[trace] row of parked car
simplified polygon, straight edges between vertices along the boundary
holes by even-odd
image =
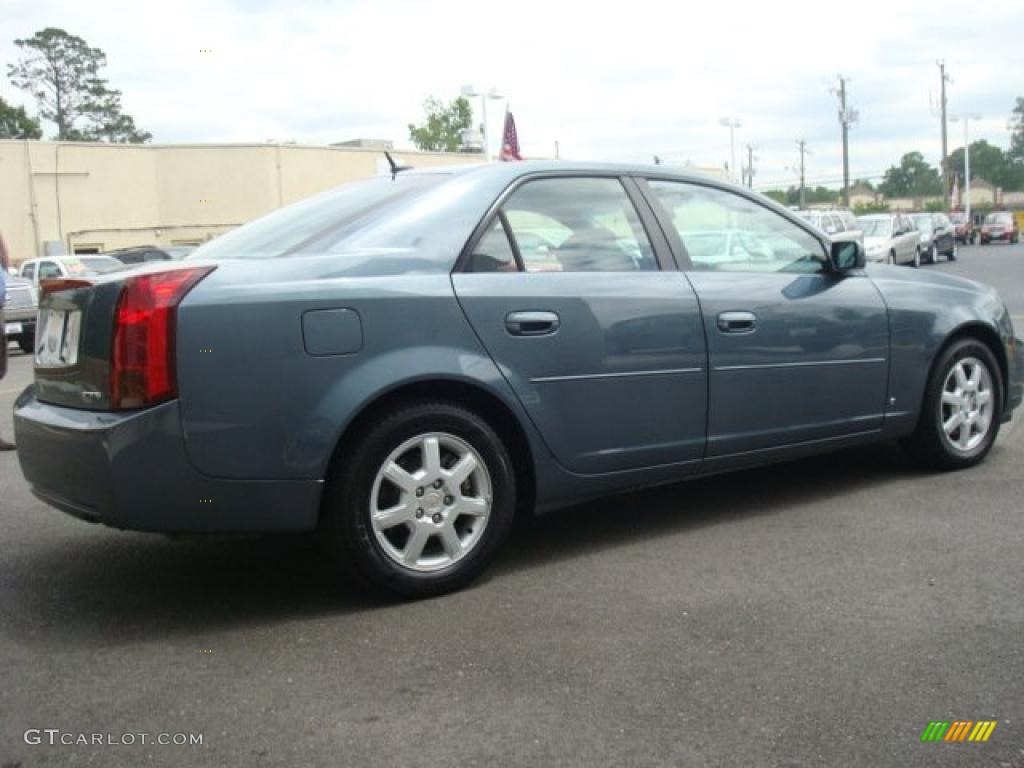
[[[16,274],[9,277],[6,282],[6,299],[4,305],[4,338],[6,342],[16,342],[22,351],[29,353],[33,352],[36,326],[37,300],[40,281],[44,279],[86,277],[129,269],[137,265],[157,261],[181,260],[192,251],[193,247],[177,246],[168,247],[142,246],[116,250],[100,254],[81,254],[38,258],[25,261]]]
[[[919,266],[925,263],[936,263],[941,256],[951,260],[956,258],[958,244],[965,244],[974,240],[984,245],[999,241],[1019,243],[1019,232],[1014,216],[1008,212],[992,212],[986,216],[980,228],[975,232],[963,213],[946,214],[926,212],[916,213],[887,213],[866,215],[858,217],[847,209],[798,211],[799,215],[825,233],[833,240],[856,240],[864,246],[868,261]]]

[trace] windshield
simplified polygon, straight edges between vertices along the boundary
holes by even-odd
[[[934,225],[931,215],[922,215],[920,216],[913,216],[912,218],[917,228],[923,232],[932,232]]]
[[[285,207],[230,232],[198,248],[188,255],[187,259],[274,258],[295,254],[326,250],[352,231],[365,219],[401,199],[417,195],[447,179],[447,174],[413,174],[396,177],[380,177],[348,184]]]
[[[859,222],[862,230],[865,237],[890,237],[892,230],[891,219],[886,218],[884,219],[860,219]]]
[[[80,257],[82,258],[64,259],[63,264],[70,275],[79,275],[89,272],[100,274],[116,271],[124,268],[124,264],[118,260],[108,257]]]
[[[1010,214],[999,212],[1001,213],[991,213],[986,216],[984,222],[986,224],[1009,224],[1011,220]]]

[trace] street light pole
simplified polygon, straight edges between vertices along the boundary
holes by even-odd
[[[730,128],[730,151],[731,155],[730,166],[730,174],[735,181],[736,179],[736,163],[735,140],[735,129],[742,126],[742,122],[740,119],[731,117],[722,117],[719,122],[722,126]]]
[[[981,115],[977,113],[969,113],[950,117],[951,122],[956,122],[962,120],[964,125],[964,156],[965,170],[964,177],[965,213],[967,220],[969,234],[973,227],[971,207],[970,186],[970,161],[969,138],[969,124],[970,120],[977,120],[981,119]]]
[[[486,162],[490,162],[491,158],[490,148],[488,139],[487,100],[489,99],[496,100],[504,97],[497,92],[495,86],[486,91],[477,91],[473,85],[468,84],[463,86],[461,90],[462,96],[469,98],[479,97],[481,104],[481,117],[482,123],[481,128],[483,147],[483,151]]]
[[[940,71],[940,98],[941,120],[942,166],[943,198],[945,210],[949,211],[950,205],[949,167],[947,149],[947,108],[946,85],[951,79],[946,73],[944,60],[939,60],[937,64]]]

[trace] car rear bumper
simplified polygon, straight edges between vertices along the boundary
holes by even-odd
[[[30,386],[15,402],[14,425],[21,468],[34,493],[47,503],[73,516],[123,529],[165,532],[233,532],[310,530],[316,526],[322,483],[315,481],[239,481],[204,476],[191,465],[186,454],[177,400],[140,411],[107,413],[71,409],[39,402]]]

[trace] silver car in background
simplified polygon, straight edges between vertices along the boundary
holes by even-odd
[[[851,211],[844,209],[830,209],[826,210],[814,209],[796,211],[797,215],[827,235],[833,241],[855,241],[864,246],[864,235],[857,218]]]
[[[863,233],[867,260],[894,264],[909,263],[916,267],[920,265],[919,232],[910,217],[904,214],[875,214],[858,217]]]

